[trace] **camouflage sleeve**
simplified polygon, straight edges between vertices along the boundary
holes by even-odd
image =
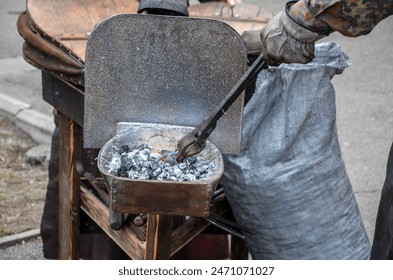
[[[288,3],[287,8],[288,15],[300,24],[309,29],[320,34],[326,35],[331,33],[337,31],[346,36],[354,37],[367,34],[383,19],[393,14],[393,0],[301,0]]]

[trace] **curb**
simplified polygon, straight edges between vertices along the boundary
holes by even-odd
[[[47,144],[51,143],[51,139],[53,131],[55,127],[52,117],[32,109],[30,105],[19,100],[8,96],[0,92],[0,115],[7,117],[16,124],[17,127],[31,136],[33,140],[40,144]]]
[[[0,249],[14,245],[18,243],[32,239],[40,236],[40,230],[38,229],[34,229],[28,231],[17,234],[11,235],[12,236],[7,236],[0,238]]]

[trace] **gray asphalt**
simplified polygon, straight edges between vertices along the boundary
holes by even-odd
[[[0,260],[45,260],[42,251],[42,241],[40,237],[35,238],[13,244],[12,246],[8,246],[0,250]]]
[[[336,91],[337,117],[338,132],[343,156],[369,238],[373,238],[376,214],[381,190],[385,175],[385,169],[387,157],[393,137],[393,78],[393,54],[390,50],[393,43],[393,16],[381,22],[369,35],[356,38],[348,38],[335,33],[322,41],[336,41],[349,56],[352,66],[345,70],[343,74],[334,77],[332,82]],[[18,13],[25,9],[25,1],[1,0],[2,8],[0,12],[0,47],[0,93],[29,103],[31,107],[51,118],[51,107],[42,100],[41,91],[41,78],[40,71],[29,65],[23,60],[21,50],[23,41],[17,32],[15,25]],[[28,241],[21,245],[0,249],[0,259],[39,259],[40,239],[32,241]],[[275,14],[283,8],[286,0],[246,0],[242,2],[258,3]],[[26,250],[32,253],[26,255]]]

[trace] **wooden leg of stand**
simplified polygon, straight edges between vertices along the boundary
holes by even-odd
[[[232,235],[231,238],[231,259],[234,260],[248,260],[248,250],[246,246],[246,244],[244,240],[238,237]]]
[[[162,259],[169,259],[170,255],[173,221],[173,217],[164,215],[152,214],[148,214],[147,218],[146,241],[145,259],[155,260]]]
[[[76,162],[81,162],[82,142],[82,128],[60,113],[60,122],[59,127],[60,133],[59,162],[59,199],[59,259],[79,259],[79,240],[80,234],[79,230],[80,222],[80,176],[76,170],[75,165]]]

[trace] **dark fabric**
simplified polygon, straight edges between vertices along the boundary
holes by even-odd
[[[189,15],[188,10],[188,0],[141,0],[138,9],[138,13],[142,13],[143,11],[147,11],[147,13],[152,14],[170,15],[179,16],[187,16]]]
[[[393,260],[393,143],[389,155],[387,164],[386,177],[383,187],[377,216],[374,237],[371,253],[371,259],[376,260]]]
[[[25,40],[22,50],[24,58],[30,64],[37,68],[48,72],[63,79],[80,86],[84,84],[84,63],[76,58],[77,56],[71,54],[71,50],[67,49],[61,44],[49,37],[37,28],[29,18],[27,12],[23,12],[18,16],[17,29],[22,38]]]
[[[54,119],[55,125],[55,129],[52,135],[51,154],[49,162],[48,173],[49,180],[48,182],[43,214],[40,227],[41,235],[43,243],[43,249],[44,257],[48,259],[58,259],[58,223],[59,219],[58,206],[59,201],[58,196],[58,182],[59,155],[58,151],[59,141],[59,131],[57,114],[56,113]]]
[[[51,151],[51,156],[49,161],[48,174],[48,182],[46,195],[43,213],[40,226],[41,236],[43,243],[43,254],[46,259],[58,259],[59,244],[58,239],[59,225],[59,188],[59,119],[58,114],[54,114],[55,129],[52,136]],[[101,234],[91,234],[81,235],[80,242],[80,258],[85,259],[110,260],[121,260],[130,259],[126,253],[113,241],[107,235],[99,233]]]

